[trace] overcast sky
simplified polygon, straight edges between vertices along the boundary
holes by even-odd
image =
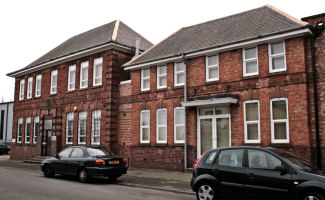
[[[191,25],[215,19],[262,6],[266,4],[270,4],[282,10],[299,19],[308,16],[323,13],[325,12],[325,0],[319,0],[300,1],[282,0],[271,0],[267,1],[263,0],[223,0],[159,0],[86,0],[57,0],[53,1],[37,0],[0,0],[0,56],[1,60],[0,71],[0,100],[12,101],[14,94],[14,78],[10,78],[5,75],[8,73],[23,68],[67,39],[75,35],[112,21],[116,19],[119,19],[150,41],[155,44],[176,31],[182,27]]]

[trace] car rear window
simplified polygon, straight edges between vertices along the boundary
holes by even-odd
[[[217,154],[217,153],[218,152],[214,151],[210,153],[205,162],[205,164],[209,164],[207,165],[212,164],[213,164],[214,161]]]
[[[87,151],[90,156],[98,157],[103,156],[105,156],[112,155],[112,154],[104,149],[91,148],[87,148]]]

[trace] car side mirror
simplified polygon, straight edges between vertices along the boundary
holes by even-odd
[[[288,173],[288,169],[282,165],[278,166],[277,167],[276,165],[275,170],[281,172],[281,175],[283,175],[287,173]]]
[[[56,153],[55,158],[60,159],[60,157],[58,153],[57,155]]]

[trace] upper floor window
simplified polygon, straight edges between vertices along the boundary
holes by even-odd
[[[27,99],[31,99],[32,97],[33,82],[33,77],[29,77],[28,79],[27,90]]]
[[[96,58],[94,61],[94,65],[93,80],[93,86],[103,85],[102,84],[102,71],[103,59],[101,56],[100,58]]]
[[[161,67],[157,67],[157,88],[159,89],[168,87],[167,86],[167,66],[159,66]]]
[[[99,110],[96,110],[92,111],[92,125],[91,140],[91,144],[94,145],[100,145],[101,128],[101,111]]]
[[[69,67],[68,82],[68,91],[72,91],[75,90],[75,85],[76,69],[76,65],[72,65],[70,66]]]
[[[38,136],[39,136],[39,116],[35,117],[34,118],[34,126],[33,139],[33,143],[36,144]]]
[[[23,124],[23,119],[21,118],[18,119],[17,135],[17,143],[22,143],[22,138]]]
[[[182,62],[178,63],[175,63],[174,70],[174,86],[183,86],[185,82],[185,71],[186,67],[184,63]]]
[[[142,110],[140,113],[140,142],[143,143],[149,143],[150,141],[150,110]]]
[[[218,55],[213,55],[215,56],[206,56],[206,81],[214,81],[219,80],[219,66]]]
[[[79,119],[78,136],[78,144],[86,144],[86,139],[87,127],[86,123],[87,125],[87,112],[85,111],[81,111],[83,112],[79,112]]]
[[[28,144],[30,143],[31,127],[31,119],[29,116],[27,119],[26,117],[26,122],[25,129],[26,127],[25,134],[25,143]]]
[[[269,44],[269,70],[270,72],[274,72],[285,71],[286,69],[286,65],[285,46],[285,42],[279,42],[277,43],[273,43]]]
[[[24,90],[25,80],[23,79],[24,80],[20,80],[20,89],[19,96],[19,100],[23,100],[24,98]]]
[[[58,74],[58,70],[55,70],[51,72],[51,83],[50,94],[56,94],[57,92],[57,82]]]
[[[167,143],[167,109],[158,109],[157,112],[157,143]]]
[[[285,98],[278,98],[276,99],[272,99],[270,103],[271,105],[271,139],[272,143],[288,143],[289,141],[289,129],[288,110],[287,99]]]
[[[81,63],[80,76],[80,88],[87,88],[88,86],[88,73],[89,63],[90,62],[86,61]]]
[[[184,143],[185,129],[185,111],[184,107],[176,107],[174,110],[174,142],[177,143]]]
[[[258,74],[258,52],[257,47],[255,47],[251,48],[243,49],[243,76],[259,75]]]
[[[66,128],[66,144],[73,144],[73,136],[74,130],[73,132],[74,126],[73,127],[74,121],[74,113],[72,112],[68,113],[67,112]]]
[[[42,75],[41,74],[36,76],[35,92],[35,97],[40,97],[41,95],[41,89]]]
[[[141,72],[141,91],[146,91],[150,90],[150,69],[142,69]]]
[[[260,129],[259,118],[259,102],[256,100],[251,100],[253,101],[248,101],[244,102],[244,122],[245,142],[248,143],[259,143],[260,141],[260,132],[259,127]]]

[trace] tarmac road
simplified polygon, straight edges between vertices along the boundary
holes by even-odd
[[[180,193],[134,187],[114,184],[114,182],[110,182],[106,179],[97,179],[87,184],[79,183],[74,177],[58,176],[54,178],[44,178],[43,175],[38,172],[26,171],[14,169],[6,168],[0,166],[0,200],[22,200],[20,199],[28,200],[66,200],[95,200],[93,199],[99,200],[103,199],[108,200],[122,199],[129,200],[147,200],[151,199],[164,200],[195,200],[195,195],[184,194]]]

